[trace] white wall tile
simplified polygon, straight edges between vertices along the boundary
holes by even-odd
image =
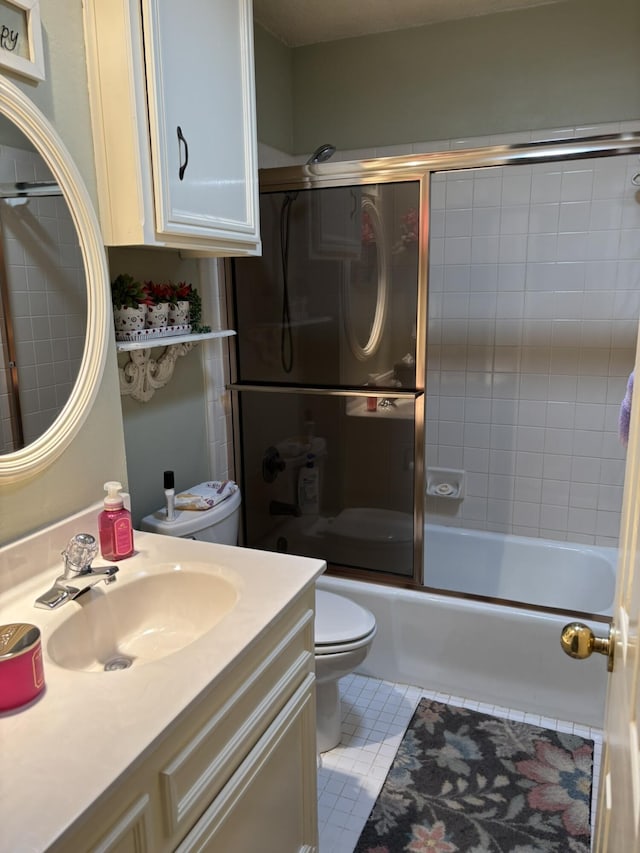
[[[591,200],[594,177],[594,173],[592,168],[579,168],[573,169],[568,165],[562,175],[560,200],[563,202],[582,201]]]
[[[559,169],[554,170],[550,167],[545,165],[545,171],[532,173],[531,200],[533,204],[544,204],[559,203],[561,196],[561,190],[562,176]]]
[[[503,264],[526,262],[527,258],[528,235],[524,232],[502,232],[499,239],[498,256],[498,261]],[[512,227],[517,227],[514,222]]]
[[[473,192],[473,203],[474,209],[485,207],[497,207],[501,204],[502,190],[502,175],[495,175],[492,170],[484,174],[484,178],[474,181]],[[499,218],[499,210],[495,213]]]
[[[471,179],[455,177],[446,181],[446,188],[445,203],[447,209],[458,208],[471,208],[473,201],[474,183]]]
[[[475,265],[482,265],[497,264],[499,257],[499,237],[496,235],[480,236],[477,235],[472,237],[471,244],[471,249],[470,262]],[[497,268],[496,270],[496,282],[497,280]]]
[[[571,470],[570,474],[572,482],[598,484],[600,480],[602,460],[600,458],[584,457],[574,455],[572,459]]]

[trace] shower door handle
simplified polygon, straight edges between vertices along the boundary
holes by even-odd
[[[613,671],[615,642],[613,624],[609,628],[609,634],[607,638],[596,637],[590,627],[582,623],[573,622],[564,626],[561,633],[561,646],[566,654],[576,659],[586,659],[594,652],[608,656],[608,672]]]

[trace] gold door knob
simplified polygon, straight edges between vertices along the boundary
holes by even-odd
[[[608,670],[610,673],[613,669],[614,641],[613,636],[614,632],[613,625],[609,629],[609,634],[607,638],[596,637],[590,627],[582,623],[574,622],[564,625],[561,635],[561,645],[565,653],[571,657],[578,659],[586,659],[594,652],[608,656]]]

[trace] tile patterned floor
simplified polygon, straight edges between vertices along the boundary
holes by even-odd
[[[573,733],[594,739],[594,798],[599,777],[602,741],[602,731],[572,723],[428,691],[418,687],[392,683],[358,675],[351,675],[341,680],[343,741],[338,747],[322,755],[318,772],[318,792],[320,853],[352,853],[420,698],[425,697],[456,706],[463,706],[480,712],[522,721],[563,732]]]

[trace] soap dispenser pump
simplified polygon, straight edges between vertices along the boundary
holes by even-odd
[[[121,493],[122,485],[116,481],[109,481],[103,485],[108,494],[104,499],[104,509],[100,514],[98,520],[99,539],[102,557],[106,560],[116,561],[130,557],[134,553],[133,532],[130,513],[124,506],[124,500]]]

